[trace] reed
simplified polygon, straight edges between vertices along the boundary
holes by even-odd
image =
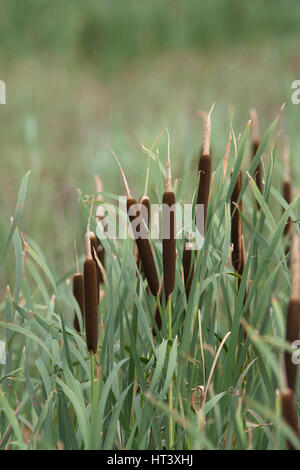
[[[84,288],[85,310],[85,319],[86,341],[88,350],[94,354],[97,352],[98,340],[98,289],[97,264],[92,255],[90,233],[88,229],[85,239],[85,249],[86,259],[84,263]]]
[[[141,228],[139,223],[135,229],[143,235],[136,238],[136,243],[141,261],[142,267],[152,295],[157,296],[159,289],[159,284],[157,272],[155,263],[149,239],[147,230],[143,219],[141,219],[142,224]],[[138,212],[133,215],[130,214],[130,210],[132,206],[137,206],[137,201],[132,197],[125,175],[118,159],[115,153],[111,150],[118,164],[123,182],[127,199],[127,211],[130,222],[133,227],[133,223],[140,215]]]
[[[197,205],[204,205],[204,231],[205,233],[206,225],[207,213],[209,197],[211,174],[211,161],[210,150],[211,128],[211,114],[213,110],[214,104],[209,112],[210,113],[200,113],[204,120],[203,133],[203,139],[202,152],[199,161],[198,167],[199,181],[197,199]]]
[[[299,339],[300,325],[300,255],[299,251],[300,245],[300,234],[294,234],[292,244],[291,262],[292,278],[292,285],[286,320],[286,339],[290,344]],[[285,364],[286,376],[288,387],[294,391],[296,386],[298,366],[292,362],[292,354],[286,351],[285,354]]]
[[[81,313],[82,321],[84,323],[85,312],[84,297],[84,279],[82,274],[78,272],[73,275],[72,279],[72,283],[73,295],[77,302]],[[78,332],[80,332],[80,327],[78,318],[76,312],[74,312],[74,318],[73,323],[74,329]]]
[[[255,157],[260,144],[259,133],[259,126],[257,112],[254,108],[250,110],[250,116],[253,124],[252,125],[252,158],[254,158]],[[262,163],[261,158],[260,160],[257,167],[255,175],[256,184],[261,193],[262,193],[263,190],[262,185]],[[258,201],[257,204],[258,208],[260,207]]]
[[[91,254],[94,261],[95,261],[97,273],[97,282],[98,298],[98,302],[99,304],[100,292],[99,286],[100,282],[100,279],[103,279],[103,277],[99,266],[96,258],[98,257],[97,253],[98,249],[98,240],[94,232],[89,232],[91,248]]]
[[[282,416],[287,425],[291,427],[295,434],[300,438],[300,434],[298,421],[297,410],[296,410],[294,394],[293,390],[289,388],[281,390],[280,394],[281,404]],[[294,450],[295,448],[293,444],[288,440],[287,443],[289,449]]]
[[[186,242],[184,246],[182,259],[183,265],[184,282],[185,286],[187,301],[189,300],[190,291],[192,284],[194,275],[194,271],[193,254],[192,245],[190,242]]]
[[[233,244],[233,248],[231,256],[232,260],[232,264],[236,272],[240,274],[242,266],[242,221],[240,213],[242,209],[242,199],[238,204],[238,200],[241,192],[242,186],[242,173],[240,169],[231,197],[231,213],[232,217],[231,226],[231,243]]]
[[[163,194],[162,203],[163,204],[162,211],[162,247],[163,267],[164,287],[166,299],[168,299],[174,289],[175,284],[176,262],[176,221],[175,208],[176,200],[174,192],[171,191],[171,174],[170,151],[170,139],[168,131],[168,156],[166,178],[166,190]]]

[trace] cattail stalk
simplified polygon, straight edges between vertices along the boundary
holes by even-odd
[[[174,192],[171,189],[171,174],[170,151],[170,138],[167,130],[168,138],[168,156],[166,178],[166,190],[163,195],[162,201],[163,205],[162,210],[162,247],[163,265],[164,287],[166,299],[168,299],[174,289],[175,284],[176,262],[176,232],[175,207],[176,201]]]
[[[93,258],[92,254],[90,234],[89,229],[86,234],[85,244],[86,258],[84,265],[84,287],[85,309],[85,321],[86,337],[87,347],[90,352],[95,354],[97,352],[98,340],[98,283],[96,262]]]
[[[280,392],[281,406],[282,412],[282,416],[287,425],[291,427],[295,434],[300,438],[300,434],[297,413],[295,402],[294,393],[292,389],[286,388]],[[287,442],[289,450],[294,450],[295,448],[293,444],[289,440]]]
[[[197,200],[197,205],[204,205],[204,233],[206,228],[206,222],[210,188],[211,170],[210,144],[211,132],[211,114],[213,110],[214,104],[208,114],[202,112],[202,117],[204,118],[203,135],[203,140],[202,153],[199,162],[198,168],[199,178],[199,182]]]
[[[291,343],[299,339],[300,325],[300,255],[299,251],[300,247],[300,234],[294,234],[293,238],[291,259],[292,281],[292,286],[288,308],[286,323],[286,341]],[[285,366],[287,382],[289,388],[295,391],[297,379],[297,372],[298,366],[292,362],[292,354],[286,351],[285,354]]]
[[[137,230],[142,229],[143,233],[141,233],[142,237],[138,236],[135,241],[136,242],[144,273],[148,283],[152,295],[157,296],[159,289],[159,284],[157,272],[155,263],[147,231],[144,220],[142,218],[142,227],[140,227],[140,223],[136,228]],[[127,199],[127,211],[131,225],[140,214],[131,215],[130,210],[132,206],[137,206],[137,201],[132,197],[125,175],[118,159],[115,153],[111,150],[118,164],[123,182]]]
[[[76,300],[78,304],[82,319],[82,324],[84,321],[85,312],[84,301],[84,279],[82,274],[78,272],[74,274],[72,279],[73,295]],[[74,316],[73,325],[75,330],[80,333],[80,327],[78,317],[75,311]]]

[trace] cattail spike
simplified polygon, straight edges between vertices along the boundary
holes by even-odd
[[[84,267],[84,287],[85,309],[85,323],[86,337],[87,347],[90,352],[96,353],[98,344],[98,299],[97,270],[95,260],[90,258],[85,260]]]
[[[125,191],[127,199],[131,198],[131,194],[127,181],[125,174],[122,168],[118,158],[114,151],[107,145],[107,147],[111,152],[114,156],[116,160],[119,167],[119,168],[124,186]]]
[[[171,170],[170,151],[170,137],[168,129],[166,129],[166,131],[168,138],[168,158],[167,162],[166,181],[166,192],[170,192],[171,190],[172,183],[171,174]]]
[[[88,229],[85,236],[85,255],[86,259],[93,259],[92,253],[91,240],[91,233]]]
[[[198,115],[202,117],[204,122],[203,125],[203,138],[202,155],[209,155],[210,153],[210,149],[211,129],[211,115],[215,105],[215,102],[208,113],[202,111],[198,112]]]

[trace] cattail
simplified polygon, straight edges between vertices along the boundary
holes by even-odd
[[[237,208],[237,203],[242,187],[242,174],[240,169],[233,191],[231,198],[231,213],[232,217],[231,228],[231,242],[233,245],[233,250],[231,255],[232,259],[232,264],[236,272],[240,273],[242,262],[242,222],[240,212],[242,209],[242,201],[241,199]]]
[[[208,114],[202,112],[202,116],[204,119],[203,136],[203,140],[202,153],[199,162],[198,169],[199,177],[200,175],[199,182],[197,200],[197,205],[204,205],[204,230],[205,232],[208,205],[209,197],[210,184],[211,174],[211,165],[210,148],[211,126],[211,114],[213,110],[214,104]]]
[[[184,281],[187,300],[188,302],[191,287],[192,285],[194,274],[194,263],[192,263],[192,254],[193,256],[192,244],[188,241],[184,246],[182,259],[183,265]]]
[[[149,231],[149,223],[151,216],[151,206],[149,197],[145,196],[144,196],[140,198],[139,203],[141,207],[141,216],[143,217],[145,224],[146,227]],[[139,253],[136,243],[134,245],[134,257],[136,261],[137,267],[140,268],[140,263],[141,265]],[[143,269],[142,272],[143,274]]]
[[[284,175],[283,192],[283,196],[288,205],[291,203],[292,199],[292,189],[291,185],[290,168],[290,162],[289,147],[287,142],[285,142],[283,155],[284,167]],[[285,227],[284,232],[284,236],[288,236],[291,232],[293,225],[291,217],[290,216]]]
[[[166,178],[166,190],[163,195],[162,201],[163,205],[162,210],[162,245],[163,265],[164,287],[166,299],[168,299],[174,289],[175,283],[176,261],[176,234],[175,207],[176,201],[174,192],[171,191],[171,175],[170,152],[170,138],[167,130],[168,138],[168,156]]]
[[[92,254],[90,233],[88,229],[86,236],[85,243],[86,259],[84,265],[84,287],[85,309],[85,322],[87,349],[95,354],[97,352],[98,338],[98,283],[96,262],[93,258]]]
[[[250,116],[253,124],[252,127],[252,158],[254,158],[256,154],[260,144],[259,135],[259,128],[257,112],[255,109],[251,109],[250,112]],[[261,193],[262,191],[262,165],[261,158],[260,160],[257,167],[255,176],[256,180],[256,184]],[[259,208],[259,202],[258,204],[257,202],[258,206]]]
[[[295,404],[294,393],[292,389],[286,388],[280,392],[281,406],[282,412],[282,416],[284,420],[292,429],[296,435],[300,438],[300,435],[298,421],[297,412]],[[288,440],[287,444],[290,450],[295,450],[294,445]]]
[[[84,321],[84,315],[85,317],[84,310],[84,279],[82,274],[78,272],[74,274],[72,279],[73,293],[74,297],[76,300],[78,304],[81,313],[82,321]],[[80,332],[80,327],[78,319],[76,312],[75,311],[73,323],[74,329],[78,332]]]
[[[294,234],[292,245],[291,265],[292,273],[292,286],[288,308],[286,324],[286,341],[292,343],[299,338],[300,324],[300,256],[299,252],[300,244],[300,234]],[[295,391],[297,379],[297,365],[293,363],[291,353],[285,351],[285,368],[288,387]]]
[[[136,242],[144,273],[148,283],[152,295],[156,296],[158,292],[159,288],[159,284],[157,272],[153,255],[147,231],[144,220],[142,218],[142,228],[140,224],[136,227],[137,231],[141,229],[141,235],[136,238]],[[115,157],[119,167],[124,185],[125,190],[127,198],[127,211],[131,224],[135,219],[139,217],[139,212],[132,216],[130,213],[130,209],[133,205],[137,206],[137,202],[132,196],[124,173],[117,157],[113,150],[112,152]]]

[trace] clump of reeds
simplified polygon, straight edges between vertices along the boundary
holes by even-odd
[[[291,259],[292,283],[290,298],[288,307],[286,323],[286,338],[287,342],[292,343],[299,338],[300,326],[300,255],[299,251],[300,247],[300,234],[295,233],[293,237]],[[290,352],[285,352],[285,368],[288,387],[294,391],[296,386],[298,366],[292,362],[292,356]]]
[[[256,108],[255,110],[254,108],[250,110],[250,115],[252,122],[252,158],[254,158],[255,157],[260,144],[259,133],[259,129],[258,118]],[[255,174],[255,176],[256,184],[261,193],[263,189],[262,186],[262,162],[260,158]],[[260,207],[258,201],[257,204],[258,208]]]
[[[291,427],[295,434],[300,438],[300,434],[298,421],[297,410],[296,410],[294,394],[293,390],[289,388],[281,390],[280,394],[281,404],[282,416],[287,425]],[[294,450],[295,448],[293,444],[288,439],[287,443],[290,450]]]
[[[85,319],[86,341],[88,350],[94,354],[97,352],[98,340],[98,289],[97,264],[92,254],[91,239],[89,228],[88,228],[85,239],[85,254],[86,258],[84,264],[84,288],[85,310]]]
[[[203,130],[203,139],[202,152],[199,161],[198,167],[199,181],[197,199],[197,205],[204,205],[204,233],[206,228],[206,222],[210,188],[211,174],[211,161],[210,150],[211,128],[211,114],[213,110],[214,104],[209,112],[210,113],[201,113],[204,121]]]
[[[141,224],[137,225],[136,230],[141,234],[135,239],[141,261],[142,267],[152,295],[157,296],[159,289],[159,284],[157,272],[155,263],[150,243],[147,229],[144,221],[141,217]],[[115,157],[119,167],[124,185],[126,195],[127,199],[127,211],[129,218],[131,224],[140,216],[139,211],[132,215],[130,210],[132,206],[137,206],[137,201],[132,197],[124,172],[116,155],[112,150],[112,152]]]
[[[175,208],[176,200],[174,192],[172,190],[171,173],[170,150],[170,138],[168,133],[168,156],[166,178],[166,189],[163,194],[162,203],[163,204],[162,211],[162,245],[163,267],[164,287],[166,299],[168,299],[174,289],[175,284],[176,262],[176,229]]]

